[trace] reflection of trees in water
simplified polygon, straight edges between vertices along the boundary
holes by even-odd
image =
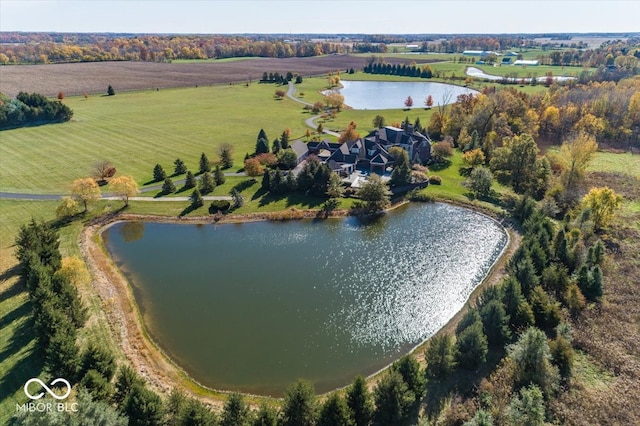
[[[142,238],[144,233],[144,222],[136,221],[127,221],[119,228],[119,232],[126,243],[138,240]]]
[[[378,237],[384,233],[387,220],[387,214],[373,214],[375,215],[359,216],[354,218],[352,224],[362,230],[363,234],[366,238],[370,239]]]

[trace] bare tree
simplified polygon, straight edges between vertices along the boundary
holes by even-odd
[[[116,172],[116,169],[110,161],[106,160],[102,160],[94,163],[93,168],[93,176],[98,182],[102,184],[106,183],[106,179],[114,176]]]

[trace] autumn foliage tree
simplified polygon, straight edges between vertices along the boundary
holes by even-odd
[[[413,106],[414,102],[411,96],[409,96],[405,99],[404,104],[406,108],[411,108]]]
[[[71,197],[78,202],[82,204],[84,208],[83,213],[88,210],[88,204],[92,203],[100,199],[101,195],[100,188],[93,178],[83,178],[74,180],[71,186]]]
[[[360,138],[360,134],[356,132],[356,128],[357,126],[355,122],[351,122],[344,131],[343,131],[339,137],[338,141],[342,143],[343,142],[347,142],[354,141]]]
[[[599,230],[608,225],[615,213],[621,206],[623,199],[621,196],[611,189],[607,187],[600,188],[592,188],[582,200],[583,208],[591,210],[591,216],[593,220],[595,229]]]
[[[433,105],[433,99],[432,95],[428,95],[426,98],[424,103],[427,109],[430,109]]]
[[[114,193],[115,193],[124,201],[124,205],[127,206],[129,205],[129,198],[135,196],[140,192],[137,184],[135,180],[132,176],[118,176],[111,181],[110,186]]]

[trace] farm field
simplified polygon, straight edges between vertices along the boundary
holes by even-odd
[[[160,88],[181,87],[189,87],[220,84],[255,82],[261,79],[264,72],[277,72],[283,74],[289,71],[305,76],[324,75],[331,71],[351,69],[361,70],[366,63],[366,58],[350,55],[328,55],[324,56],[303,58],[254,58],[238,60],[193,61],[170,63],[132,62],[105,62],[9,66],[0,66],[0,92],[12,97],[20,91],[36,92],[48,96],[55,96],[61,91],[66,95],[98,94],[106,93],[107,86],[111,84],[117,92]],[[405,60],[391,59],[388,63],[407,63],[409,58]]]

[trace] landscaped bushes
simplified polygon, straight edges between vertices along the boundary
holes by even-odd
[[[216,200],[212,201],[209,208],[209,212],[212,214],[219,212],[225,213],[226,212],[230,209],[231,205],[230,201],[226,200]]]
[[[441,185],[442,181],[441,177],[436,175],[434,175],[429,177],[429,184],[437,185]]]

